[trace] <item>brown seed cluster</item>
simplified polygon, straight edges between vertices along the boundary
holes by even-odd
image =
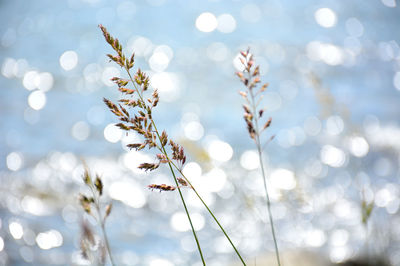
[[[93,179],[87,167],[85,165],[84,175],[83,173],[82,179],[87,187],[90,189],[91,195],[89,196],[82,194],[79,195],[80,204],[84,211],[88,214],[95,218],[100,225],[104,226],[106,220],[109,216],[111,212],[112,207],[111,203],[107,204],[103,210],[102,210],[100,202],[100,198],[103,194],[103,190],[104,188],[103,183],[99,175],[96,174],[95,178]],[[104,264],[106,255],[107,253],[105,247],[102,243],[96,243],[94,235],[90,227],[87,223],[83,222],[80,243],[81,252],[83,257],[93,262],[95,261],[102,262],[101,264]],[[92,254],[97,248],[100,253],[98,254]]]
[[[91,197],[80,193],[79,200],[81,205],[85,212],[95,217],[97,219],[103,216],[99,213],[97,218],[93,212],[93,208],[100,212],[100,198],[103,194],[103,183],[99,175],[97,173],[94,181],[92,178],[87,167],[86,166],[82,178],[87,187],[89,188],[92,193]],[[111,213],[112,204],[110,203],[105,207],[104,214],[104,218],[100,218],[104,221]]]
[[[258,107],[263,97],[262,93],[266,90],[269,84],[267,82],[257,89],[259,83],[261,82],[260,77],[260,70],[259,66],[254,66],[255,62],[252,54],[250,54],[249,49],[246,51],[241,51],[241,55],[240,60],[244,67],[244,71],[235,73],[240,79],[245,86],[247,91],[240,91],[239,93],[244,99],[246,103],[243,105],[244,113],[244,119],[246,123],[248,132],[251,138],[256,141],[257,136],[271,125],[272,119],[270,118],[265,122],[261,130],[258,127],[258,122],[262,117],[264,113],[264,109],[259,109]]]
[[[186,156],[183,148],[170,139],[165,131],[160,134],[153,119],[152,114],[153,110],[157,105],[159,101],[159,95],[157,89],[153,90],[150,97],[146,98],[145,94],[148,90],[150,86],[150,80],[146,73],[138,69],[132,77],[130,71],[134,65],[134,54],[132,54],[128,60],[123,51],[122,46],[118,40],[112,37],[104,26],[99,25],[106,40],[117,54],[113,55],[107,55],[110,59],[126,70],[130,79],[125,79],[118,77],[113,77],[111,80],[118,86],[118,90],[122,93],[122,97],[119,101],[118,105],[105,98],[104,101],[108,108],[121,122],[115,125],[125,132],[133,131],[142,136],[143,140],[141,143],[136,143],[128,144],[127,147],[139,151],[147,147],[149,149],[156,148],[160,153],[156,154],[156,163],[150,163],[146,162],[141,164],[137,167],[146,171],[152,171],[158,168],[162,164],[175,164],[180,172],[186,160]],[[173,191],[172,186],[168,186],[164,185],[149,185],[154,189],[159,189],[165,191]],[[167,152],[166,148],[169,144],[171,151],[171,157]],[[134,113],[132,115],[127,111],[129,107]],[[133,88],[127,88],[130,84]]]

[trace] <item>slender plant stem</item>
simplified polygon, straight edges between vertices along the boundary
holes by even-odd
[[[172,162],[172,165],[176,168],[186,181],[195,193],[197,197],[198,197],[209,213],[213,218],[220,228],[221,230],[228,240],[233,248],[236,254],[237,254],[244,266],[246,266],[246,264],[241,256],[239,252],[224,229],[218,220],[205,202],[194,187],[193,187],[191,183],[188,179],[179,168],[177,165]]]
[[[272,214],[271,209],[271,204],[268,191],[264,166],[262,154],[262,150],[260,138],[260,134],[257,115],[254,116],[255,126],[255,140],[257,148],[260,166],[262,174],[266,200],[267,201],[267,205],[268,215],[271,227],[271,230],[273,238],[278,266],[281,266],[280,258],[279,253],[275,231]],[[249,89],[251,97],[251,104],[253,109],[255,113],[256,108],[255,97],[253,93],[252,89]]]
[[[100,205],[100,201],[96,191],[95,190],[92,186],[89,186],[93,194],[95,200],[95,204],[96,210],[98,214],[98,218],[102,232],[105,244],[110,261],[112,266],[115,266],[116,264],[114,262],[111,250],[106,232],[105,227],[105,221],[101,214]]]
[[[172,174],[181,199],[183,205],[191,227],[193,235],[195,239],[197,246],[203,265],[206,265],[202,252],[198,238],[195,230],[189,213],[183,196],[178,182],[175,173],[173,169],[169,158],[164,146],[162,144],[161,146],[164,154],[167,158],[169,167]],[[153,120],[152,119],[152,123],[155,129],[155,131],[160,142],[161,144],[161,139],[159,133]]]
[[[192,232],[196,242],[197,248],[199,252],[203,265],[206,265],[204,258],[198,238],[195,230],[188,210],[182,193],[174,171],[171,164],[170,160],[164,146],[161,143],[162,143],[161,138],[158,131],[154,121],[155,120],[151,119],[151,122],[154,128],[154,130],[160,142],[162,151],[165,156],[166,156],[168,160],[168,164],[177,188],[183,205],[190,224]],[[136,91],[142,102],[144,102],[143,98],[139,90],[136,86],[134,81],[131,75],[129,69],[125,68],[132,83],[135,88]]]
[[[105,226],[104,222],[101,222],[101,228],[102,230],[105,243],[109,256],[111,264],[111,265],[115,266],[115,265],[111,251],[111,250],[108,239],[105,228]]]

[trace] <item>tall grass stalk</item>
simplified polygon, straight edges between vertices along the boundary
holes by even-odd
[[[154,90],[151,98],[145,99],[144,92],[149,88],[149,78],[139,68],[134,76],[130,71],[134,64],[134,53],[130,58],[126,58],[122,51],[122,47],[117,39],[114,39],[101,24],[100,27],[106,40],[117,53],[117,55],[108,55],[109,58],[125,69],[129,79],[127,80],[117,77],[112,78],[119,88],[122,93],[131,98],[124,98],[119,101],[122,104],[117,105],[106,99],[104,101],[112,113],[117,116],[122,123],[115,125],[127,132],[131,130],[135,131],[144,138],[143,143],[128,144],[127,146],[138,151],[144,149],[145,147],[157,149],[160,153],[156,155],[158,163],[143,163],[138,167],[147,171],[152,171],[158,168],[162,164],[167,164],[175,182],[175,186],[161,184],[152,184],[148,186],[151,189],[157,189],[161,191],[171,191],[178,190],[179,194],[191,227],[192,231],[203,265],[205,265],[205,263],[201,247],[182,193],[181,187],[188,187],[192,189],[216,222],[230,243],[243,264],[246,265],[243,259],[226,232],[213,213],[183,173],[183,166],[186,161],[186,156],[182,147],[169,138],[165,131],[160,133],[152,116],[152,109],[158,105],[159,97],[157,90]],[[132,118],[124,106],[136,109],[136,114]],[[134,89],[125,88],[130,82]],[[171,150],[171,154],[166,150],[166,146],[170,146]],[[175,170],[179,173],[183,177],[177,177]],[[137,94],[136,98],[130,96]]]
[[[107,204],[104,210],[104,216],[102,213],[100,199],[103,193],[103,184],[100,177],[97,174],[94,182],[91,176],[87,167],[85,165],[85,169],[83,177],[84,182],[90,190],[92,195],[90,196],[86,196],[82,194],[80,196],[80,202],[82,207],[87,213],[95,218],[100,226],[103,237],[104,243],[112,266],[116,266],[115,265],[110,246],[105,227],[105,223],[107,219],[111,212],[112,204]],[[96,214],[94,214],[92,210],[93,205],[96,211]],[[87,252],[84,249],[83,252]]]
[[[199,241],[190,216],[185,200],[183,196],[175,173],[171,165],[171,161],[165,147],[168,143],[168,137],[165,131],[160,134],[152,117],[152,109],[158,105],[159,97],[157,90],[153,91],[152,98],[144,99],[144,92],[148,90],[150,81],[148,76],[139,69],[133,78],[130,72],[134,65],[134,54],[128,59],[122,51],[122,46],[117,39],[113,38],[108,32],[106,28],[101,25],[99,25],[107,42],[114,50],[118,54],[114,55],[108,54],[109,59],[125,69],[129,77],[128,80],[117,77],[111,79],[118,85],[119,91],[129,97],[136,94],[137,98],[126,98],[119,101],[122,104],[117,105],[106,99],[104,101],[112,113],[117,116],[122,123],[115,125],[127,132],[131,130],[135,131],[144,137],[144,143],[128,144],[129,148],[139,150],[146,148],[156,148],[162,153],[157,155],[158,163],[142,163],[138,168],[148,171],[152,171],[158,168],[161,163],[168,164],[176,186],[159,185],[155,185],[151,187],[163,190],[173,190],[177,189],[192,231],[202,263],[206,265]],[[183,164],[186,160],[183,150],[170,139],[170,145],[178,151],[173,158]],[[122,106],[136,108],[137,112],[132,118],[129,112]],[[134,90],[125,87],[130,83],[134,86]]]
[[[254,66],[254,62],[253,55],[246,51],[242,51],[240,59],[245,70],[236,73],[246,88],[246,91],[241,91],[240,93],[247,103],[243,105],[244,111],[244,118],[247,125],[247,129],[251,139],[253,139],[257,148],[258,155],[264,187],[267,209],[268,216],[270,223],[274,244],[277,263],[280,266],[281,264],[275,229],[271,209],[271,204],[267,185],[266,174],[263,159],[263,146],[260,139],[261,133],[270,126],[272,120],[270,117],[265,123],[261,129],[259,125],[262,117],[264,113],[264,109],[259,109],[258,107],[263,97],[262,93],[267,89],[268,85],[267,83],[262,85],[259,89],[255,91],[256,88],[260,82],[260,73],[259,66]]]
[[[188,184],[202,203],[212,217],[219,227],[231,245],[237,255],[243,264],[245,266],[246,266],[246,264],[244,260],[228,235],[216,217],[194,187],[193,187],[191,183],[181,170],[178,167],[178,166],[173,163],[172,163],[176,169],[177,169],[184,179]]]
[[[202,261],[203,265],[206,265],[204,258],[198,238],[195,230],[188,210],[178,181],[173,168],[171,164],[172,160],[170,159],[168,154],[165,148],[165,145],[163,145],[163,139],[160,135],[155,123],[153,119],[151,119],[151,123],[154,127],[154,131],[156,134],[160,145],[156,143],[156,146],[160,152],[164,155],[177,188],[182,203],[189,221],[194,238]],[[130,80],[134,87],[137,94],[142,102],[144,102],[143,96],[142,92],[138,89],[134,80],[131,75],[129,67],[126,64],[124,67],[130,79]]]

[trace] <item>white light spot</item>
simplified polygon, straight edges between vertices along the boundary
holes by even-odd
[[[317,41],[313,41],[309,43],[308,42],[306,50],[307,50],[307,57],[314,61],[321,61],[321,60],[327,64],[332,65],[338,65],[344,62],[344,53],[343,49],[339,48],[339,47],[332,44],[326,43],[322,43]]]
[[[208,153],[211,158],[217,161],[223,162],[227,162],[228,161],[232,158],[233,154],[233,150],[229,144],[225,142],[219,140],[215,140],[210,143],[209,144],[207,148]]]
[[[259,166],[259,159],[257,151],[253,150],[248,150],[243,153],[240,158],[240,163],[242,167],[248,170],[253,170],[258,168]]]
[[[297,183],[293,172],[289,170],[281,168],[282,169],[277,169],[272,172],[271,175],[271,182],[274,187],[285,190],[291,190],[295,188]]]
[[[46,97],[45,93],[39,90],[35,91],[33,91],[28,97],[28,103],[31,108],[35,110],[39,110],[43,108],[46,104]]]
[[[347,244],[349,238],[349,234],[346,230],[340,229],[336,229],[338,230],[333,231],[330,237],[330,244],[334,246],[343,246]]]
[[[36,88],[37,88],[39,81],[40,78],[37,71],[29,71],[25,73],[23,79],[23,86],[28,90],[33,90]]]
[[[341,150],[333,146],[329,145],[326,145],[322,147],[320,154],[321,161],[325,164],[326,164],[332,167],[341,167],[345,163],[346,157],[345,153]]]
[[[76,123],[75,123],[72,128],[71,131],[71,135],[76,139],[81,141],[85,140],[89,137],[90,133],[90,129],[89,125],[85,122],[84,121],[80,121]]]
[[[7,78],[11,78],[15,75],[13,70],[17,68],[17,62],[15,59],[11,58],[6,58],[3,63],[2,65],[1,72],[3,76]]]
[[[21,224],[17,222],[11,222],[9,225],[9,229],[10,233],[13,237],[15,239],[21,239],[23,235],[23,228]]]
[[[124,166],[134,172],[139,174],[143,173],[143,170],[139,169],[138,167],[141,163],[146,162],[150,162],[154,161],[154,159],[148,155],[144,153],[139,153],[135,151],[131,151],[125,154],[124,154],[122,159]]]
[[[215,15],[209,12],[205,12],[205,13],[200,14],[197,18],[195,23],[196,27],[199,31],[206,32],[211,32],[213,31],[217,28],[218,24],[217,17],[216,19]]]
[[[366,138],[364,138],[360,136],[355,136],[357,137],[352,137],[349,141],[349,147],[352,154],[357,157],[363,157],[368,153],[369,149],[369,145],[365,139]]]
[[[200,178],[202,174],[202,170],[199,164],[198,164],[194,162],[190,162],[185,165],[183,169],[183,174],[189,178],[191,180],[195,180],[196,178]]]
[[[2,252],[4,248],[4,241],[2,237],[0,235],[0,252]]]
[[[400,91],[400,72],[396,72],[396,73],[393,78],[393,84],[396,89]]]
[[[116,84],[110,80],[114,77],[118,77],[120,76],[120,72],[118,68],[114,67],[106,67],[103,72],[101,77],[102,81],[106,86],[112,87]]]
[[[13,71],[13,75],[19,78],[22,78],[27,71],[28,71],[29,67],[29,66],[28,62],[24,59],[18,59],[12,71]]]
[[[203,137],[204,133],[204,129],[202,125],[199,122],[195,121],[191,121],[184,126],[184,133],[187,138],[194,141],[198,141],[199,140]]]
[[[165,53],[161,52],[154,52],[150,58],[149,60],[149,64],[150,68],[154,71],[161,72],[165,70],[167,68],[170,61],[168,57]]]
[[[338,47],[334,45],[330,44],[326,44],[321,46],[320,52],[322,60],[327,64],[332,65],[338,65],[342,63],[344,59],[344,56],[342,50]]]
[[[94,63],[91,64],[88,64],[84,69],[83,71],[83,75],[86,81],[89,82],[95,82],[101,79],[101,68],[98,64]]]
[[[213,192],[217,192],[221,191],[224,187],[226,183],[226,178],[227,180],[226,174],[223,170],[216,168],[215,168],[210,171],[201,177],[201,180],[195,180],[195,182],[201,186],[205,190]]]
[[[261,11],[259,7],[257,5],[253,4],[247,4],[241,9],[240,13],[242,18],[246,21],[251,23],[255,23],[259,21],[261,18]]]
[[[109,194],[111,198],[121,201],[127,205],[128,205],[134,208],[142,208],[146,203],[146,199],[142,188],[138,188],[138,186],[130,181],[126,180],[124,181],[119,181],[112,184],[109,189]]]
[[[77,66],[78,62],[78,55],[75,51],[71,51],[71,50],[63,53],[60,57],[59,62],[62,68],[67,71],[74,69]]]
[[[153,53],[162,53],[166,55],[169,61],[172,60],[174,54],[173,49],[166,45],[159,45],[161,46],[157,46],[154,50]]]
[[[218,23],[217,30],[223,33],[229,33],[233,32],[236,28],[236,21],[234,17],[232,15],[228,14],[221,14],[217,19]]]
[[[104,136],[106,140],[112,143],[115,143],[121,140],[123,132],[122,131],[122,130],[117,127],[113,124],[109,124],[105,127],[104,132]]]
[[[175,100],[179,97],[180,93],[180,80],[178,76],[178,75],[172,73],[162,72],[160,73],[155,73],[151,78],[151,84],[153,88],[158,89],[160,97],[162,101],[170,102]]]
[[[322,230],[316,229],[309,232],[307,234],[306,242],[309,246],[314,247],[321,247],[326,241],[326,237],[325,233]]]
[[[43,203],[40,199],[26,195],[21,202],[21,206],[25,212],[38,216],[47,215],[51,213],[47,206]]]
[[[240,59],[240,58],[244,59],[244,57],[239,53],[238,53],[233,60],[233,65],[237,71],[241,72],[244,71],[245,68]]]
[[[186,214],[182,212],[176,212],[176,214],[175,212],[171,218],[170,223],[170,224],[173,229],[179,232],[183,232],[191,230],[191,227],[188,218]],[[204,227],[205,223],[205,219],[204,218],[201,214],[197,213],[194,213],[190,215],[195,231],[200,230]]]
[[[363,25],[361,23],[358,19],[353,17],[354,18],[349,18],[346,22],[346,30],[350,36],[355,37],[360,37],[363,35],[364,29]]]
[[[152,259],[149,264],[149,266],[174,266],[174,264],[167,260],[163,259]]]
[[[224,61],[229,55],[229,50],[225,44],[218,42],[217,42],[210,44],[207,48],[207,56],[212,60],[218,62]]]
[[[381,0],[382,3],[386,6],[392,8],[396,7],[396,1],[394,0]]]
[[[53,87],[54,79],[51,73],[47,72],[42,72],[44,73],[40,73],[38,79],[39,77],[39,80],[37,86],[38,89],[44,92],[48,91]]]
[[[112,143],[115,143],[122,139],[122,130],[117,127],[113,124],[108,124],[104,129],[104,138],[108,141]]]
[[[332,9],[328,8],[321,8],[316,11],[314,16],[316,21],[320,26],[328,28],[335,26],[337,22],[337,18],[335,13]]]
[[[135,53],[135,56],[149,56],[152,51],[154,46],[152,42],[148,39],[144,37],[136,37],[132,39],[131,38],[128,44],[128,49],[130,54]]]
[[[326,129],[329,135],[339,135],[344,129],[344,123],[341,117],[336,115],[329,117],[326,122]]]
[[[340,246],[338,247],[332,248],[330,252],[330,260],[334,263],[340,263],[344,261],[351,256],[351,252],[347,246]]]
[[[22,167],[23,163],[23,155],[17,152],[10,152],[12,153],[8,154],[6,160],[7,168],[12,171],[16,171],[20,169]]]
[[[41,249],[46,250],[53,248],[62,246],[63,242],[63,238],[60,232],[59,232],[55,230],[50,230],[50,231],[39,233],[36,238],[36,241],[38,245]]]
[[[392,201],[394,198],[394,197],[388,189],[384,188],[382,189],[380,189],[376,194],[375,198],[375,202],[376,206],[380,207],[384,207],[388,205],[388,203]]]

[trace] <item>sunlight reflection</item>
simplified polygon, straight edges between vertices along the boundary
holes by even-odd
[[[108,141],[112,143],[116,143],[117,142],[121,139],[123,134],[122,130],[117,127],[112,123],[113,124],[108,124],[104,129],[104,138]]]
[[[242,167],[248,170],[253,170],[258,168],[259,167],[259,163],[258,154],[256,150],[247,150],[241,155],[240,159],[240,163]]]
[[[172,215],[170,222],[171,227],[175,230],[179,232],[183,232],[191,230],[191,227],[186,214],[183,212],[177,212]],[[190,214],[192,221],[195,230],[200,230],[204,227],[205,223],[205,219],[204,218],[201,214],[197,213],[192,213]]]
[[[33,91],[28,97],[28,103],[31,108],[35,110],[39,110],[43,108],[46,104],[46,97],[45,93],[39,90],[35,90],[37,91]]]
[[[6,160],[7,168],[12,171],[16,171],[20,169],[22,167],[23,163],[23,157],[21,153],[15,152],[11,152],[11,153],[7,155]]]
[[[337,22],[337,17],[335,13],[332,9],[328,8],[319,8],[315,13],[315,19],[318,24],[323,27],[329,28],[335,26]]]
[[[73,125],[71,131],[71,135],[76,139],[80,141],[86,140],[89,137],[90,133],[90,128],[88,124],[84,121],[79,121]],[[106,139],[108,140],[107,137]]]
[[[69,50],[71,51],[67,51],[62,54],[59,59],[59,62],[61,66],[64,70],[69,71],[73,69],[77,66],[78,62],[78,55],[75,51]]]
[[[48,231],[39,233],[36,238],[36,241],[38,245],[41,249],[47,250],[53,248],[62,246],[63,242],[63,238],[61,234],[61,233],[56,230],[50,230]]]
[[[134,208],[141,208],[146,204],[147,200],[143,192],[143,189],[138,187],[133,181],[129,180],[121,180],[123,181],[118,181],[111,184],[109,188],[109,194],[111,198],[121,201],[129,206],[133,207]]]
[[[9,229],[10,233],[14,239],[21,239],[24,233],[23,228],[21,224],[17,222],[11,222],[9,225]]]
[[[230,14],[221,14],[221,15],[217,17],[218,24],[217,29],[219,31],[223,33],[229,33],[233,32],[236,28],[236,21],[234,17]]]
[[[180,83],[181,83],[178,75],[173,73],[163,72],[159,73],[156,73],[151,76],[150,81],[151,79],[151,84],[154,88],[158,89],[161,101],[171,102],[177,99],[180,95]]]
[[[219,140],[214,140],[207,144],[207,151],[210,157],[216,161],[225,162],[229,161],[232,158],[233,154],[233,150],[231,146],[227,143]]]
[[[279,169],[275,169],[271,174],[270,181],[271,179],[271,184],[276,188],[282,189],[285,190],[291,190],[295,188],[297,183],[295,177],[294,173],[292,171],[285,169],[281,168]]]
[[[206,32],[211,32],[213,31],[217,28],[218,24],[217,17],[216,19],[215,15],[209,12],[205,12],[205,13],[200,14],[197,18],[195,23],[196,27],[199,31]]]
[[[322,148],[320,153],[321,161],[326,164],[332,167],[342,167],[346,160],[346,156],[344,152],[341,150],[331,145],[324,145]]]

